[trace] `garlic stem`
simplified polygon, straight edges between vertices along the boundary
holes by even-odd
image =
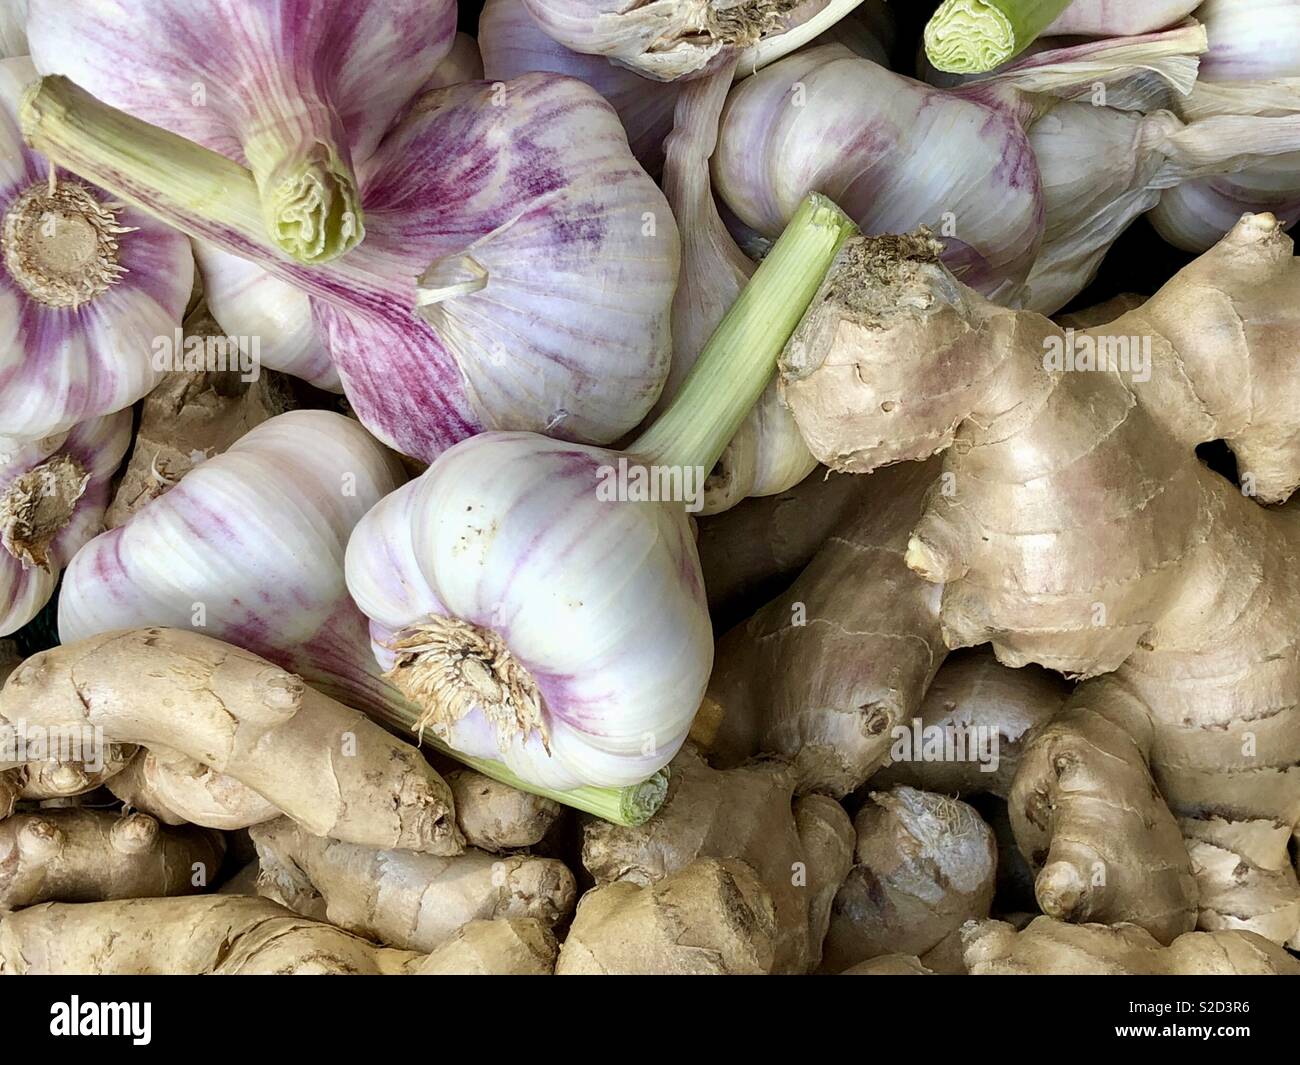
[[[627,450],[649,464],[671,467],[712,469],[773,375],[779,355],[802,318],[844,240],[858,231],[856,225],[829,199],[815,192],[807,196],[711,337],[673,402]]]
[[[940,71],[970,75],[990,71],[1023,51],[1069,6],[1070,0],[945,0],[925,28],[924,39],[928,60]]]
[[[379,272],[368,269],[364,247],[330,263],[309,266],[285,257],[286,251],[268,239],[257,180],[249,170],[210,150],[104,104],[62,76],[46,76],[29,88],[19,112],[24,134],[30,144],[56,164],[74,172],[186,233],[263,265],[272,274],[330,302],[375,308],[401,302]],[[320,174],[308,178],[302,171],[300,191],[322,179]],[[323,188],[303,194],[315,203]],[[306,211],[305,201],[292,210]],[[341,217],[328,225],[342,227]]]

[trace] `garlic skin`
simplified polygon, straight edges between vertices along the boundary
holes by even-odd
[[[704,75],[759,41],[782,33],[811,17],[827,5],[828,0],[655,0],[651,3],[631,6],[611,0],[522,0],[532,16],[547,35],[573,51],[608,57],[646,77],[666,81]]]
[[[267,232],[285,253],[302,262],[328,262],[361,241],[365,229],[354,174],[355,162],[372,154],[384,133],[452,44],[457,9],[453,0],[390,0],[362,5],[349,0],[258,0],[31,0],[27,29],[35,65],[42,74],[63,74],[104,102],[248,165],[257,177]],[[223,28],[219,46],[212,38],[213,27]]]
[[[171,335],[180,322],[192,287],[193,261],[185,238],[139,211],[121,206],[100,190],[60,172],[57,197],[48,196],[49,163],[25,145],[16,113],[24,90],[37,76],[29,58],[0,60],[0,212],[5,213],[0,278],[0,450],[67,431],[79,423],[125,408],[147,393],[160,379],[151,359],[154,337]],[[69,251],[86,258],[70,269],[65,265]],[[49,220],[55,221],[53,241],[46,240]]]
[[[1073,0],[1044,33],[1044,37],[1067,35],[1100,36],[1105,37],[1128,36],[1150,32],[1174,25],[1197,9],[1203,0],[1143,0],[1139,4],[1129,0]]]
[[[0,58],[9,58],[29,55],[29,46],[26,33],[26,27],[28,0],[0,0]]]
[[[713,185],[740,221],[768,237],[778,233],[808,190],[819,190],[839,204],[868,233],[902,233],[926,223],[946,240],[945,264],[968,284],[993,297],[1024,281],[1039,247],[1043,224],[1043,205],[1037,165],[1025,134],[1013,112],[945,93],[882,68],[839,45],[826,45],[791,55],[737,85],[727,101],[713,164]],[[961,165],[936,166],[936,156]]]
[[[469,81],[482,80],[484,76],[483,61],[477,41],[469,34],[457,32],[454,36],[451,49],[436,66],[433,72],[423,85],[421,91],[429,91]]]
[[[115,629],[154,625],[197,630],[255,652],[303,676],[313,686],[348,700],[372,683],[360,658],[365,646],[365,622],[347,596],[341,568],[347,536],[364,513],[404,479],[399,464],[353,420],[332,412],[300,410],[273,417],[244,435],[226,451],[196,466],[168,491],[136,512],[124,525],[93,538],[80,549],[66,569],[59,599],[59,636],[66,642]]]
[[[61,571],[81,546],[102,529],[112,476],[120,464],[131,438],[132,412],[122,411],[104,417],[87,420],[60,434],[16,446],[0,454],[0,636],[14,632],[35,617],[54,592]]]
[[[477,757],[498,759],[526,781],[561,790],[589,784],[617,787],[637,783],[667,764],[685,739],[712,666],[711,627],[690,523],[680,502],[607,502],[598,496],[602,467],[616,467],[620,454],[522,433],[489,433],[472,438],[443,454],[423,475],[387,497],[360,521],[347,547],[347,589],[370,621],[376,659],[388,671],[400,662],[393,648],[399,637],[435,630],[449,617],[468,623],[485,643],[509,652],[496,658],[521,668],[541,703],[526,731],[519,724],[494,725],[466,674],[452,677],[439,712],[428,712],[425,725],[457,749]],[[397,670],[391,679],[410,696],[423,674],[449,664],[436,654]],[[498,683],[502,677],[458,629],[446,652],[453,667],[459,662],[458,646]]]
[[[569,50],[546,34],[528,12],[523,0],[487,0],[480,16],[477,38],[483,59],[484,75],[490,81],[507,81],[529,72],[546,71],[575,77],[591,86],[615,108],[625,129],[632,152],[648,173],[657,174],[663,166],[664,140],[672,127],[678,85],[650,80],[601,56]]]

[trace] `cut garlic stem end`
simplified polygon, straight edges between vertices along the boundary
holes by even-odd
[[[924,41],[928,59],[938,70],[960,74],[983,73],[994,69],[1024,50],[1065,10],[1071,0],[945,0],[925,28]]]
[[[262,192],[267,229],[273,243],[287,255],[303,264],[322,264],[337,258],[359,243],[364,235],[360,202],[351,176],[325,147],[319,145],[304,158],[280,168],[263,185],[260,174],[254,171]]]

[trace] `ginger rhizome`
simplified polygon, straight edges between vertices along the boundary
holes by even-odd
[[[1016,667],[1033,662],[1082,680],[1060,716],[1028,743],[1009,801],[1016,834],[1038,872],[1038,900],[1045,914],[1074,921],[1136,922],[1166,944],[1191,928],[1256,930],[1277,942],[1299,942],[1300,895],[1286,846],[1300,819],[1300,638],[1293,613],[1300,598],[1300,510],[1263,506],[1285,500],[1300,481],[1300,360],[1293,309],[1300,303],[1300,274],[1291,241],[1269,215],[1246,216],[1221,243],[1182,271],[1153,298],[1108,325],[1068,333],[1040,316],[999,307],[960,285],[938,261],[938,246],[927,233],[856,241],[845,247],[782,359],[783,390],[813,454],[832,468],[861,472],[942,452],[942,471],[907,539],[906,564],[941,593],[942,638],[952,648],[991,642],[1000,661]],[[1240,486],[1198,462],[1197,444],[1225,440],[1238,458]]]
[[[572,914],[576,893],[574,877],[561,861],[525,855],[497,856],[473,849],[448,857],[395,850],[379,850],[311,835],[287,819],[279,819],[250,829],[260,860],[259,892],[296,911],[391,946],[426,952],[441,946],[472,920],[533,919],[550,929]]]
[[[331,925],[307,919],[269,900],[245,896],[213,895],[188,898],[142,899],[84,904],[45,903],[0,918],[0,974],[62,975],[75,974],[118,975],[286,975],[290,974],[399,975],[457,972],[472,966],[474,971],[506,975],[549,973],[554,957],[554,942],[546,931],[530,921],[475,922],[438,950],[427,954],[378,946]]]
[[[83,809],[52,809],[30,814],[17,814],[0,822],[0,912],[49,901],[87,902],[196,893],[206,890],[215,879],[225,850],[220,835],[202,829],[165,827],[147,814],[120,815],[114,812]]]
[[[838,803],[822,795],[794,798],[795,775],[787,765],[764,761],[723,771],[711,769],[689,744],[670,763],[669,791],[664,806],[646,825],[629,828],[590,818],[584,827],[582,862],[598,884],[655,885],[677,875],[699,859],[741,860],[759,880],[774,910],[774,971],[800,973],[817,966],[832,901],[852,862],[853,834],[849,816]],[[707,899],[697,899],[696,918],[703,920]],[[717,913],[719,937],[729,916]],[[686,889],[677,887],[676,898]]]
[[[0,723],[67,732],[101,732],[107,741],[136,744],[178,754],[234,778],[313,833],[368,846],[410,849],[432,854],[456,854],[464,845],[454,818],[451,791],[416,748],[395,738],[371,720],[304,685],[301,679],[250,653],[196,633],[152,628],[103,634],[34,655],[11,674],[0,694]]]

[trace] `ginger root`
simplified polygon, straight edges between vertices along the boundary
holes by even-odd
[[[716,765],[737,765],[759,752],[780,756],[795,765],[799,791],[823,791],[838,797],[853,791],[888,760],[895,726],[909,724],[946,652],[939,628],[940,591],[909,570],[904,559],[911,527],[918,518],[936,470],[929,467],[903,466],[873,474],[868,498],[828,540],[788,591],[720,640],[707,693],[691,735]]]
[[[862,472],[943,452],[943,472],[908,540],[906,564],[940,593],[943,639],[952,648],[991,642],[1000,661],[1016,667],[1032,662],[1084,680],[1058,722],[1030,739],[1010,801],[1018,838],[1039,874],[1038,902],[1047,914],[1078,921],[1137,922],[1165,943],[1194,927],[1254,929],[1280,942],[1300,943],[1300,889],[1285,844],[1300,826],[1300,645],[1293,605],[1300,600],[1300,509],[1259,506],[1285,501],[1300,483],[1300,349],[1295,342],[1300,262],[1275,217],[1247,214],[1226,237],[1146,302],[1107,325],[1069,334],[1042,317],[997,306],[957,283],[938,260],[938,246],[928,234],[849,241],[786,351],[781,366],[784,394],[814,455],[834,468]],[[1238,459],[1239,486],[1202,465],[1194,449],[1224,440]]]
[[[123,772],[108,781],[109,790],[128,807],[149,813],[165,824],[192,824],[223,830],[235,830],[279,817],[283,812],[256,791],[232,777],[177,753],[156,748],[140,751]]]
[[[857,839],[853,867],[836,896],[825,946],[825,968],[835,973],[875,957],[892,954],[915,955],[925,967],[941,972],[962,972],[960,930],[967,920],[988,917],[994,893],[997,849],[992,832],[970,805],[950,798],[901,786],[886,792],[874,792],[854,820]]]
[[[225,773],[257,793],[313,833],[364,845],[408,849],[442,855],[459,853],[463,843],[455,822],[450,790],[416,748],[393,737],[367,717],[305,686],[301,679],[248,652],[192,632],[149,628],[102,634],[32,656],[12,674],[0,692],[0,722],[69,730],[101,729],[108,741],[158,746]]]
[[[590,818],[584,825],[582,863],[600,885],[622,882],[644,886],[659,883],[703,858],[743,860],[763,884],[775,911],[775,971],[786,973],[806,972],[818,964],[834,894],[850,868],[854,836],[848,815],[838,803],[824,796],[793,797],[794,775],[785,764],[761,762],[724,771],[711,769],[688,743],[671,763],[668,795],[658,814],[642,827],[625,827]]]
[[[129,900],[80,904],[46,903],[0,917],[0,975],[294,975],[298,974],[397,975],[458,971],[457,964],[469,971],[537,971],[540,959],[503,937],[485,936],[477,929],[467,933],[468,944],[454,942],[433,955],[376,946],[346,931],[302,917],[267,899],[234,895],[213,895],[184,898]],[[539,942],[535,929],[521,928],[517,937],[530,944]]]
[[[596,887],[583,896],[556,965],[556,975],[763,975],[775,969],[778,929],[776,912],[770,895],[752,869],[743,861],[702,858],[647,887],[624,880]]]
[[[934,971],[928,968],[915,956],[898,954],[890,954],[871,959],[860,963],[842,971],[839,975],[877,975],[890,976],[913,975],[935,975]]]
[[[204,890],[215,878],[225,850],[220,835],[200,829],[164,827],[146,813],[121,816],[114,812],[74,808],[49,810],[34,814],[18,814],[0,822],[0,912],[49,901],[82,902],[187,894]]]
[[[425,952],[444,944],[472,920],[535,919],[549,929],[572,914],[577,891],[572,873],[559,860],[521,855],[496,856],[472,848],[451,858],[397,850],[378,850],[311,835],[284,818],[250,828],[260,864],[259,892],[304,915],[329,922],[354,933],[393,946]]]
[[[1191,932],[1178,936],[1167,948],[1137,925],[1070,924],[1041,915],[1020,931],[1001,921],[972,922],[963,930],[964,954],[969,973],[978,975],[1300,975],[1300,962],[1279,946],[1254,933],[1237,931]]]
[[[467,844],[492,853],[533,846],[541,841],[564,814],[564,807],[554,800],[519,790],[468,768],[458,768],[447,773],[445,778],[453,796],[458,824]]]
[[[527,918],[504,920],[476,920],[464,926],[419,964],[419,975],[550,975],[554,970],[560,947],[549,928],[538,920]]]
[[[95,765],[73,760],[28,762],[20,797],[25,801],[38,801],[84,794],[104,785],[126,770],[138,750],[134,745],[110,743],[106,745]]]

